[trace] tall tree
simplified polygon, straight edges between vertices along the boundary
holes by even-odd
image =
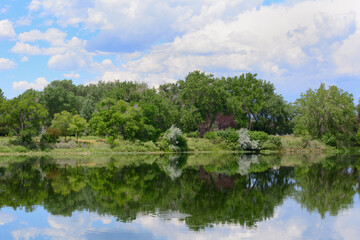
[[[252,130],[252,124],[255,118],[255,115],[260,112],[264,104],[264,89],[263,85],[267,83],[265,81],[256,78],[257,74],[246,73],[239,76],[232,77],[226,78],[227,86],[227,91],[232,95],[228,99],[228,105],[235,117],[236,121],[241,125],[244,121],[245,115],[247,119],[247,126],[248,130]]]
[[[48,114],[45,108],[39,103],[34,91],[30,90],[15,98],[6,102],[7,106],[6,109],[6,113],[4,117],[4,120],[10,130],[14,132],[20,137],[23,142],[31,142],[33,137],[39,134],[41,129]]]
[[[70,132],[70,125],[72,121],[72,117],[73,118],[71,113],[66,111],[62,111],[61,113],[55,113],[54,118],[51,123],[51,127],[54,128],[59,129],[61,133],[61,135],[65,137],[65,141],[67,141],[67,136],[69,136]]]
[[[355,133],[356,123],[356,117],[352,94],[344,91],[335,86],[330,86],[327,90],[324,83],[322,83],[319,88],[315,90],[309,89],[305,94],[303,93],[300,98],[296,100],[296,107],[299,115],[296,117],[295,126],[295,132],[299,134],[309,134],[314,137],[319,139],[323,138],[325,139],[332,138],[336,139],[338,145],[346,145],[350,143],[350,138]]]
[[[188,74],[185,79],[178,82],[180,90],[179,97],[179,101],[184,109],[190,111],[194,111],[194,108],[200,114],[201,118],[200,124],[203,124],[204,132],[211,130],[212,127],[218,113],[222,113],[224,109],[228,92],[225,91],[225,87],[222,81],[220,81],[212,75],[208,75],[203,72],[195,71]]]
[[[41,101],[47,110],[48,110],[50,119],[52,119],[55,114],[63,111],[67,111],[73,113],[79,113],[81,106],[81,100],[79,96],[77,96],[77,88],[72,82],[72,80],[57,80],[52,82],[44,88],[42,98],[41,96]]]

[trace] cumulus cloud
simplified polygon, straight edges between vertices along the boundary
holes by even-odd
[[[73,71],[72,72],[67,74],[63,74],[64,77],[71,79],[75,79],[80,78],[80,74]]]
[[[0,58],[0,71],[4,70],[8,70],[12,69],[16,67],[16,65],[12,60],[4,58]]]
[[[188,72],[198,69],[221,75],[237,75],[244,72],[257,72],[261,78],[274,82],[280,91],[284,89],[295,92],[308,88],[310,84],[317,84],[325,80],[336,82],[335,78],[341,75],[360,75],[358,64],[360,60],[360,31],[358,27],[360,22],[360,3],[356,0],[288,1],[267,6],[262,6],[263,1],[230,0],[218,1],[179,1],[153,0],[145,1],[69,0],[32,0],[29,6],[32,15],[53,16],[54,22],[64,27],[69,26],[79,27],[83,30],[96,33],[89,41],[76,38],[66,41],[66,33],[54,28],[49,29],[45,32],[34,30],[19,35],[19,42],[12,48],[13,52],[25,55],[41,54],[50,56],[48,67],[55,70],[77,71],[82,68],[97,73],[103,80],[130,79],[145,81],[152,85],[184,78]],[[98,62],[92,57],[106,53],[118,55],[119,64],[114,63],[109,59]],[[43,48],[36,44],[38,40],[50,42],[50,47]]]
[[[30,88],[37,90],[42,90],[43,88],[49,84],[49,82],[43,77],[38,77],[34,82],[20,81],[13,82],[12,88],[15,90],[23,90],[32,89]]]
[[[16,34],[13,27],[13,23],[7,19],[5,19],[0,21],[0,40],[8,40],[13,39],[16,35]]]

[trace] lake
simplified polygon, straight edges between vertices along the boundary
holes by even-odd
[[[148,154],[126,154],[109,156],[96,155],[86,156],[62,156],[58,158],[44,157],[0,157],[0,239],[175,239],[348,239],[358,239],[360,235],[360,206],[359,189],[360,174],[358,170],[360,166],[360,157],[355,155],[326,156],[321,154],[295,155],[250,155],[228,154],[153,155]]]

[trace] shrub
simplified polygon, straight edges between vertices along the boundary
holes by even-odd
[[[216,132],[217,136],[218,136],[227,141],[232,143],[236,143],[238,141],[239,137],[238,132],[234,129],[230,128],[226,128],[228,129]]]
[[[261,143],[267,142],[266,141],[269,139],[269,135],[266,133],[262,131],[249,131],[249,135],[251,140],[257,140]]]
[[[215,140],[217,138],[217,134],[214,132],[208,131],[210,132],[206,132],[203,136],[205,138],[211,140]]]
[[[58,141],[61,134],[61,131],[59,129],[55,128],[47,128],[45,134],[42,135],[40,141],[42,143],[54,143]]]
[[[188,150],[187,141],[185,137],[183,135],[181,130],[173,125],[165,132],[164,136],[163,136],[159,147],[163,150],[180,151],[186,151]]]
[[[196,131],[188,133],[185,135],[190,138],[198,138],[199,136],[198,132]]]
[[[273,136],[269,136],[269,137],[268,141],[273,144],[279,148],[282,146],[281,138],[279,137]]]
[[[259,148],[259,141],[255,140],[251,140],[247,129],[241,128],[243,129],[238,130],[238,140],[240,148],[244,150],[258,150]]]
[[[335,147],[337,146],[337,141],[335,136],[331,134],[325,134],[322,138],[321,140],[327,145]],[[359,135],[360,137],[359,132],[358,130],[358,133],[355,135],[357,136]]]

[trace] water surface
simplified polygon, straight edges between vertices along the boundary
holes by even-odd
[[[54,159],[49,157],[37,158],[0,158],[0,239],[240,239],[357,239],[360,234],[359,173],[360,162],[358,156],[351,155],[327,157],[320,155],[267,156],[226,154],[204,154],[200,155],[125,155],[109,157],[105,156],[90,156],[86,158],[70,158]]]

